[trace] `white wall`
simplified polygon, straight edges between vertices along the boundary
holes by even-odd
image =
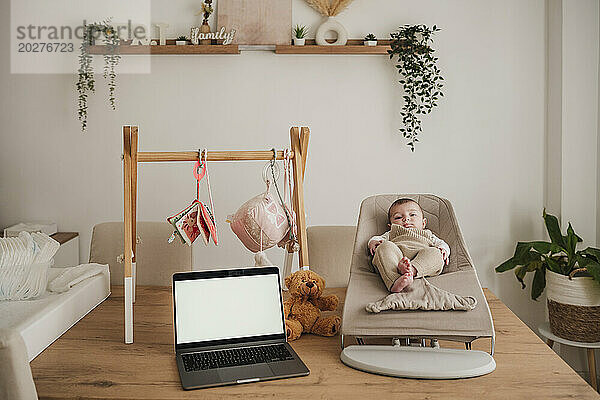
[[[600,173],[597,172],[597,189],[596,212],[596,247],[600,247]],[[597,114],[598,119],[597,136],[597,164],[596,171],[600,171],[600,64],[599,62],[598,73],[598,90],[599,98],[597,103],[598,107]],[[597,42],[599,47],[598,50],[600,56],[600,28],[598,31],[598,38]],[[599,10],[598,19],[600,26],[600,7],[597,9]]]
[[[105,85],[99,77],[98,93],[90,102],[89,132],[81,134],[76,115],[75,77],[71,75],[10,75],[8,56],[0,60],[1,96],[0,228],[24,220],[46,219],[58,222],[60,229],[81,232],[81,261],[87,260],[91,228],[97,222],[122,219],[121,124],[140,124],[140,151],[211,149],[261,149],[287,146],[291,125],[308,125],[312,132],[306,176],[306,206],[309,224],[355,224],[361,199],[375,193],[432,192],[452,200],[483,285],[488,287],[532,327],[544,319],[543,302],[533,303],[510,273],[498,276],[492,268],[512,255],[516,241],[539,239],[543,234],[541,215],[545,191],[545,2],[541,0],[481,1],[470,0],[440,1],[356,0],[340,18],[353,38],[373,31],[381,38],[401,24],[424,23],[441,27],[434,44],[446,82],[445,95],[438,108],[423,121],[424,132],[415,153],[411,153],[398,133],[402,97],[396,70],[386,56],[323,56],[276,55],[271,52],[246,52],[238,56],[154,56],[151,75],[121,75],[118,79],[118,111],[108,111]],[[241,203],[262,190],[261,164],[211,165],[211,177],[222,244],[218,248],[195,246],[195,261],[197,268],[251,263],[251,257],[223,222]],[[177,165],[141,165],[139,172],[139,220],[161,220],[189,203],[196,192],[189,164]],[[197,1],[153,2],[153,20],[187,20]],[[293,0],[293,23],[307,23],[315,28],[321,19],[301,0]],[[8,36],[8,0],[2,0],[0,32]],[[281,252],[273,252],[273,260],[282,262]],[[1,43],[2,54],[8,54],[6,41]],[[186,32],[184,24],[173,36]]]
[[[562,224],[566,225],[569,220],[584,240],[583,245],[593,245],[596,241],[596,199],[593,194],[597,192],[595,187],[597,179],[596,173],[597,157],[598,64],[598,2],[594,0],[576,1],[563,1],[563,51],[562,139]]]
[[[563,17],[562,0],[547,0],[546,46],[547,52],[546,94],[547,100],[546,123],[546,157],[545,162],[546,186],[544,204],[548,213],[559,216],[561,211],[562,187],[562,108],[563,97],[562,86],[563,81],[562,64],[563,57],[562,46],[562,21]]]
[[[598,1],[576,1],[549,0],[548,51],[548,131],[547,207],[558,214],[564,228],[570,221],[575,230],[584,240],[580,247],[592,246],[597,243],[598,219],[597,183],[598,149],[598,38],[599,32]],[[584,350],[565,346],[557,346],[559,353],[577,371],[587,371],[587,363]]]

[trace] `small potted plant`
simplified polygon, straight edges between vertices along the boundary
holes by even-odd
[[[364,39],[364,45],[367,46],[376,46],[377,44],[377,40],[376,36],[372,33],[369,33]]]
[[[595,342],[600,341],[600,264],[600,249],[589,247],[583,250],[576,250],[577,244],[583,241],[574,231],[569,222],[566,235],[562,235],[558,220],[555,216],[547,214],[544,209],[543,216],[550,241],[518,242],[513,257],[496,267],[496,272],[503,272],[514,269],[516,278],[525,289],[524,279],[527,273],[534,272],[531,291],[531,299],[536,300],[547,286],[547,298],[550,326],[552,333],[565,339],[582,342]]]
[[[183,36],[179,36],[176,40],[176,45],[186,45],[188,40],[187,37],[182,35]]]
[[[305,45],[305,38],[308,32],[308,28],[306,26],[297,24],[294,28],[293,31],[293,39],[294,45],[298,46],[302,46]]]

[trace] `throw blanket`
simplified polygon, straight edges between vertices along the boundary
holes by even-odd
[[[378,313],[385,310],[462,310],[466,311],[474,309],[478,301],[473,296],[462,296],[451,293],[441,289],[431,284],[424,278],[415,279],[410,286],[400,293],[393,293],[378,301],[370,303],[366,305],[366,311],[373,313]]]
[[[78,266],[65,268],[63,272],[54,279],[48,284],[48,290],[52,292],[61,293],[67,291],[76,284],[88,278],[102,273],[108,269],[107,265],[93,263],[89,264],[83,264]]]

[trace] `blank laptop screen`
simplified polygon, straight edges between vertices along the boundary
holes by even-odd
[[[174,293],[175,299],[176,336],[177,344],[277,334],[283,334],[284,328],[280,299],[278,274],[260,275],[175,281]]]

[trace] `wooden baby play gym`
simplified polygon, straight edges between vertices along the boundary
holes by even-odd
[[[127,125],[122,128],[123,134],[124,205],[124,255],[131,255],[124,257],[125,343],[133,343],[133,304],[135,300],[136,252],[136,217],[137,195],[137,173],[138,163],[153,162],[173,162],[198,161],[200,156],[199,151],[177,152],[138,152],[138,126]],[[299,248],[299,267],[308,266],[308,256],[306,232],[306,222],[304,210],[304,200],[303,183],[310,132],[308,127],[291,127],[290,132],[290,151],[261,150],[257,151],[206,151],[204,157],[206,161],[259,161],[282,160],[287,155],[291,162],[293,187],[292,192],[292,204],[296,215],[297,237]],[[285,261],[285,275],[290,273],[293,256],[293,251],[289,248]]]

